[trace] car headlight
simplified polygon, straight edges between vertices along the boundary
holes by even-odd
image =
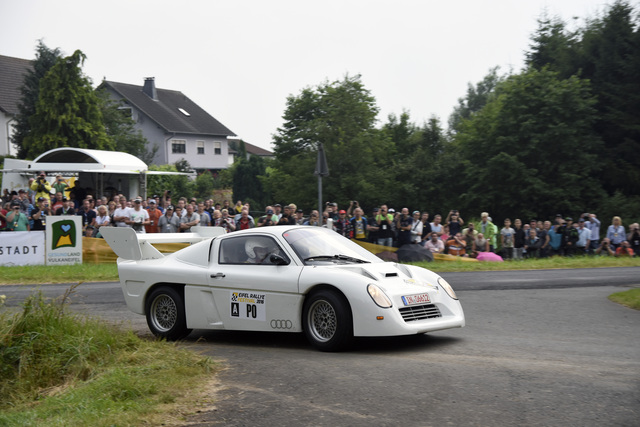
[[[377,305],[382,308],[389,308],[393,305],[391,301],[386,295],[377,285],[373,284],[369,284],[367,287],[367,291],[368,293],[375,303]]]
[[[455,292],[448,282],[444,279],[442,277],[438,277],[438,282],[450,297],[457,300],[458,299]]]

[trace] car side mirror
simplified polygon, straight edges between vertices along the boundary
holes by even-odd
[[[289,262],[281,256],[277,254],[271,254],[270,258],[269,259],[271,263],[271,264],[280,265],[288,265]]]

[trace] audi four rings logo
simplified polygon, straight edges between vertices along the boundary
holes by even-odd
[[[271,320],[270,325],[272,329],[290,329],[294,326],[290,320],[285,320],[273,319],[275,320]]]

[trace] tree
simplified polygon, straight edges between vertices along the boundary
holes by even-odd
[[[575,58],[578,53],[577,43],[578,43],[578,33],[569,34],[566,28],[566,24],[558,17],[552,18],[545,14],[538,20],[538,28],[532,37],[532,43],[530,46],[530,51],[525,53],[527,63],[529,67],[539,70],[545,67],[558,72],[562,78],[567,78],[576,73],[575,66]]]
[[[454,107],[454,110],[449,119],[449,131],[453,133],[457,132],[461,125],[462,121],[471,117],[471,115],[481,110],[487,103],[490,99],[495,89],[500,82],[502,82],[507,77],[498,75],[499,67],[493,67],[483,79],[474,86],[469,82],[466,97],[458,99],[458,106]]]
[[[59,60],[40,81],[40,91],[35,114],[28,119],[32,131],[23,139],[23,146],[27,157],[35,157],[48,150],[60,147],[73,147],[105,150],[114,150],[115,144],[107,137],[98,104],[98,100],[88,78],[83,75],[80,68],[86,57],[81,51],[76,50],[73,55]]]
[[[285,121],[274,137],[276,159],[265,180],[266,187],[274,190],[274,200],[281,202],[290,201],[302,206],[315,206],[317,202],[317,179],[314,175],[318,143],[323,143],[331,175],[323,179],[324,199],[346,204],[350,200],[359,200],[363,205],[377,203],[388,198],[390,194],[390,185],[393,181],[393,171],[389,166],[389,156],[393,154],[393,145],[383,132],[374,127],[378,110],[374,98],[361,82],[359,76],[346,76],[343,80],[323,83],[315,88],[305,88],[297,97],[291,96],[287,99],[287,107],[283,117]]]
[[[24,145],[24,141],[31,131],[31,126],[29,120],[36,112],[36,105],[39,97],[40,89],[40,81],[56,63],[61,56],[61,52],[58,48],[52,49],[48,48],[40,39],[36,48],[36,57],[33,63],[33,68],[28,70],[25,76],[21,91],[22,96],[18,108],[18,112],[14,126],[15,131],[12,137],[12,143],[17,147],[17,157],[23,159],[27,158],[27,151]]]
[[[143,135],[141,131],[135,129],[135,123],[131,117],[122,111],[127,111],[119,108],[123,102],[113,100],[109,95],[108,91],[99,88],[96,92],[105,130],[108,137],[113,143],[117,151],[126,152],[135,156],[147,164],[151,164],[155,155],[158,150],[157,144],[152,149],[147,150],[148,141]]]
[[[508,79],[496,89],[496,96],[481,111],[465,122],[455,141],[460,151],[461,160],[458,165],[458,177],[464,191],[460,193],[461,208],[475,212],[488,209],[495,218],[518,215],[528,218],[549,217],[558,212],[578,214],[586,211],[589,204],[603,196],[601,185],[595,177],[602,165],[596,155],[601,150],[601,142],[593,128],[596,118],[595,99],[591,93],[589,82],[575,77],[560,79],[557,73],[544,68],[540,71],[533,69]]]

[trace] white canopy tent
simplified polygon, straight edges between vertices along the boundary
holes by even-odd
[[[94,189],[98,197],[112,191],[122,192],[130,198],[141,196],[146,196],[146,174],[178,174],[170,172],[149,171],[145,163],[133,155],[123,152],[108,151],[67,147],[62,147],[45,152],[32,161],[5,159],[3,174],[3,188],[13,189],[24,188],[28,185],[28,180],[41,171],[46,172],[49,180],[56,175],[61,175],[66,178],[75,177],[81,187]]]

